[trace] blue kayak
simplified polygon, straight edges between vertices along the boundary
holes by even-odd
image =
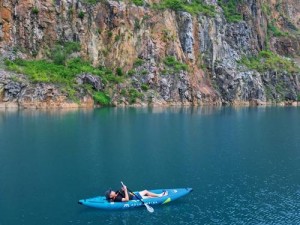
[[[79,200],[79,202],[78,203],[86,206],[91,207],[102,209],[112,210],[125,209],[131,208],[138,207],[142,206],[144,204],[139,200],[131,200],[127,202],[110,202],[106,200],[105,196],[100,196],[96,197]],[[147,198],[142,199],[144,203],[146,203],[149,205],[159,205],[168,203],[175,200],[188,194],[192,191],[192,188],[177,188],[175,189],[166,189],[148,190],[151,192],[156,193],[158,194],[164,192],[162,191],[167,191],[169,194],[161,197]],[[135,192],[133,193],[137,193],[139,192]]]

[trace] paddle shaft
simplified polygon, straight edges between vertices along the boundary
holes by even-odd
[[[146,203],[138,196],[132,191],[131,190],[127,188],[127,192],[128,191],[134,195],[138,200],[142,202],[142,203],[147,209],[151,214],[152,212],[153,214],[154,210],[151,206]],[[122,183],[124,182],[121,182],[122,186],[126,186]]]
[[[138,197],[140,196],[137,196],[134,192],[127,188],[127,190],[131,193],[139,200],[144,204],[145,204],[142,200],[142,199]],[[122,181],[121,182],[122,186],[125,186]]]

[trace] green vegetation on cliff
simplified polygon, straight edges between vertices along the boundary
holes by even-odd
[[[105,84],[113,83],[113,84],[122,82],[123,80],[122,76],[123,72],[120,68],[117,68],[116,72],[118,76],[113,73],[110,69],[103,67],[93,67],[90,62],[84,60],[78,57],[71,57],[73,53],[77,54],[80,50],[80,42],[64,42],[58,41],[49,52],[48,56],[50,60],[27,60],[17,59],[13,61],[7,60],[4,62],[9,70],[13,71],[27,75],[29,79],[33,82],[59,83],[63,84],[67,84],[73,86],[75,76],[79,74],[85,73],[89,73],[101,77]]]
[[[27,75],[29,79],[33,82],[37,82],[50,83],[60,84],[64,86],[63,90],[67,93],[70,98],[76,101],[76,90],[78,86],[75,80],[76,75],[84,73],[89,73],[100,77],[103,83],[108,87],[117,83],[123,82],[124,78],[115,74],[110,70],[106,68],[102,67],[94,68],[89,62],[85,61],[80,58],[76,58],[65,61],[65,65],[56,64],[56,63],[45,60],[24,60],[18,59],[13,61],[7,60],[5,62],[7,70],[8,69],[15,72],[20,73]],[[109,95],[103,92],[98,92],[88,87],[83,87],[90,92],[96,102],[102,105],[110,105],[110,99]]]
[[[144,1],[142,0],[132,0],[133,3],[138,6],[143,6],[144,5]]]
[[[192,0],[191,3],[186,2],[188,1],[180,0],[163,0],[158,4],[154,4],[153,7],[155,9],[159,9],[163,10],[166,9],[170,9],[176,11],[185,11],[191,13],[192,15],[196,15],[197,14],[202,13],[208,16],[214,16],[215,14],[215,7],[211,5],[205,4],[203,1],[199,0]]]
[[[188,69],[188,65],[180,62],[176,60],[177,59],[173,56],[168,56],[164,59],[164,63],[167,68],[168,68],[168,72],[171,73],[177,73],[182,70],[185,71],[189,70]]]
[[[275,24],[274,26],[274,22],[270,22],[272,23],[268,23],[268,32],[271,32],[275,37],[288,36],[289,34],[289,33],[281,31]]]
[[[25,60],[19,59],[12,61],[6,60],[5,63],[9,70],[13,71],[27,75],[32,82],[60,83],[65,84],[69,84],[74,82],[74,77],[79,74],[84,73],[88,73],[99,76],[107,83],[118,83],[122,82],[123,78],[115,75],[112,71],[104,67],[98,68],[93,67],[89,62],[85,61],[80,58],[76,58],[66,61],[65,65],[61,65],[45,60]]]
[[[246,66],[250,69],[253,69],[262,72],[269,70],[278,71],[286,71],[290,73],[293,73],[300,72],[300,68],[292,61],[286,58],[284,58],[270,51],[261,51],[257,56],[251,57],[244,57],[240,62]]]
[[[243,19],[242,15],[238,10],[238,4],[241,3],[241,0],[225,0],[227,1],[222,0],[218,0],[218,5],[222,8],[226,19],[229,23],[234,22],[238,22],[242,20]]]
[[[106,106],[110,105],[111,101],[111,100],[108,94],[103,92],[95,92],[93,95],[94,101],[99,104],[105,106]]]
[[[185,11],[190,13],[194,15],[201,13],[202,13],[208,16],[214,16],[215,14],[215,7],[211,5],[206,4],[203,0],[192,0],[188,2],[184,0],[162,0],[158,3],[155,3],[151,5],[143,0],[128,0],[127,3],[132,3],[137,6],[150,6],[154,9],[162,10],[169,9],[176,11]],[[84,3],[91,4],[96,4],[102,0],[80,0]]]
[[[51,50],[49,53],[49,58],[52,59],[53,63],[59,65],[65,65],[66,61],[71,54],[77,52],[79,52],[81,47],[79,42],[62,42],[60,41],[55,44],[55,45]]]

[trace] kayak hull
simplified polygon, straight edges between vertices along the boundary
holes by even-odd
[[[106,196],[98,196],[96,197],[79,200],[79,202],[78,203],[86,206],[101,209],[109,210],[113,210],[126,209],[139,207],[143,205],[143,203],[139,200],[131,200],[127,202],[108,202],[105,197]],[[175,189],[164,189],[148,190],[151,192],[156,193],[158,194],[164,192],[162,191],[167,191],[168,195],[160,197],[148,198],[143,199],[143,202],[149,205],[160,205],[168,203],[173,201],[188,194],[192,191],[192,188],[177,188]]]

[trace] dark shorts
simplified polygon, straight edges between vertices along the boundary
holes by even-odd
[[[135,192],[134,194],[135,194],[132,199],[133,200],[137,200],[142,199],[142,197],[139,192]]]

